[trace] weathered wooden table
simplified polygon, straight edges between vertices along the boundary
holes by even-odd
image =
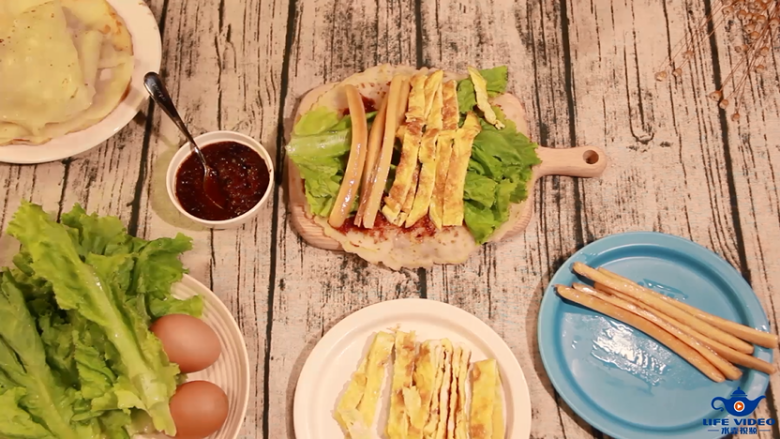
[[[606,149],[612,163],[601,179],[544,178],[537,189],[535,217],[525,234],[510,242],[485,247],[464,266],[397,272],[367,265],[356,257],[314,249],[300,240],[288,225],[283,190],[277,187],[267,208],[241,229],[218,231],[199,229],[178,215],[167,198],[164,182],[167,163],[182,141],[163,112],[150,106],[107,144],[68,160],[35,166],[0,166],[0,224],[5,227],[22,199],[30,199],[60,213],[79,201],[90,211],[120,216],[132,232],[148,238],[185,233],[194,238],[195,248],[184,257],[192,275],[214,289],[234,314],[247,340],[254,387],[241,438],[292,438],[291,402],[297,376],[309,352],[324,332],[343,317],[371,303],[401,297],[425,297],[458,305],[486,321],[505,338],[521,362],[533,398],[533,438],[586,438],[602,436],[573,413],[555,393],[539,360],[536,335],[537,315],[543,289],[560,263],[582,245],[609,234],[633,230],[655,230],[687,237],[719,253],[745,275],[761,299],[775,331],[778,308],[773,298],[780,290],[780,140],[780,79],[771,53],[763,75],[747,81],[738,123],[708,98],[739,59],[732,40],[738,32],[721,29],[694,49],[694,61],[677,80],[657,82],[654,76],[673,46],[719,0],[490,1],[186,0],[152,0],[151,6],[161,26],[164,55],[162,71],[183,116],[195,132],[225,129],[241,131],[260,140],[279,159],[298,99],[311,88],[383,62],[464,70],[468,63],[481,67],[507,64],[510,72],[510,89],[527,104],[532,138],[546,146],[598,145]],[[777,418],[776,374],[757,416]],[[0,238],[0,263],[8,264],[18,245],[5,235]],[[777,426],[761,438],[780,436]]]

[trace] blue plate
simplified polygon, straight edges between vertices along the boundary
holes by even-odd
[[[603,267],[662,293],[672,296],[713,314],[765,331],[769,330],[768,320],[755,294],[749,285],[731,265],[710,250],[683,238],[652,232],[635,232],[610,236],[589,244],[566,261],[551,280],[541,304],[538,328],[538,339],[542,361],[554,387],[574,412],[600,431],[616,438],[631,439],[672,438],[701,439],[722,437],[721,426],[705,426],[703,419],[722,418],[725,412],[712,409],[714,397],[728,398],[739,386],[752,401],[765,393],[768,383],[768,375],[744,368],[741,380],[715,383],[670,350],[638,330],[576,304],[564,300],[553,290],[556,284],[570,285],[574,282],[591,283],[572,272],[573,263],[579,261],[594,267]],[[772,363],[772,350],[757,347],[754,355]],[[771,429],[766,426],[757,426],[759,430]],[[732,419],[728,427],[736,425]]]

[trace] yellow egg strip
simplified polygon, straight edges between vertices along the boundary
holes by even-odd
[[[488,97],[486,80],[484,79],[476,68],[469,66],[468,69],[469,74],[474,86],[476,94],[477,107],[484,113],[485,118],[490,124],[495,126],[498,129],[503,129],[504,125],[498,120],[496,115],[489,102]]]
[[[392,334],[385,332],[379,332],[375,337],[368,354],[368,364],[365,377],[364,395],[358,407],[366,426],[371,426],[373,423],[382,385],[386,375],[385,370],[394,346],[394,338]]]
[[[470,426],[469,431],[471,439],[493,439],[493,413],[494,409],[498,374],[496,361],[493,359],[489,359],[473,363],[471,374],[472,386],[472,399],[470,413]]]
[[[454,133],[458,126],[459,113],[457,95],[457,82],[452,80],[443,84],[441,90],[443,105],[441,110],[442,120],[442,130],[437,139],[435,159],[436,167],[435,181],[429,208],[429,216],[434,225],[438,228],[442,227],[443,210],[447,177],[449,171],[452,152],[452,140]]]
[[[415,354],[415,336],[414,332],[409,333],[398,331],[395,337],[395,347],[396,357],[393,369],[393,374],[389,416],[386,429],[386,433],[389,439],[405,439],[409,428],[409,421],[406,408],[404,389],[410,389],[412,382]]]
[[[426,75],[421,72],[413,76],[411,80],[411,88],[406,115],[406,127],[400,160],[396,168],[395,179],[388,195],[384,199],[385,204],[382,211],[388,221],[394,224],[400,224],[398,216],[402,209],[410,189],[417,184],[413,179],[413,175],[417,166],[420,143],[422,138],[425,119],[425,93]],[[410,211],[411,207],[405,211]]]
[[[465,182],[473,141],[482,129],[478,117],[473,112],[469,112],[462,127],[456,132],[451,160],[444,192],[444,205],[442,222],[444,226],[459,226],[463,224],[464,208],[464,202],[463,198]]]

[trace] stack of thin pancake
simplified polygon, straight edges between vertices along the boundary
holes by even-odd
[[[126,94],[133,73],[133,53],[131,37],[123,21],[105,0],[0,0],[0,146],[12,143],[40,144],[68,133],[85,129],[99,122],[114,110]]]

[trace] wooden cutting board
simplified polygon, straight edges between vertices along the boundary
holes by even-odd
[[[528,199],[513,208],[514,216],[517,220],[514,225],[497,230],[490,241],[499,241],[506,240],[522,232],[532,220],[536,182],[539,178],[550,175],[556,175],[591,178],[600,176],[607,167],[607,156],[601,148],[595,147],[552,148],[539,146],[536,151],[542,163],[534,167],[532,177],[528,184]],[[286,186],[288,209],[292,226],[307,243],[315,247],[330,250],[342,250],[341,244],[324,234],[323,229],[313,221],[312,217],[308,214],[303,182],[296,166],[288,157],[285,161]],[[492,103],[501,107],[507,117],[515,122],[519,131],[528,133],[525,111],[521,102],[514,95],[504,94]],[[294,121],[298,121],[300,117],[312,107],[320,96],[339,84],[334,83],[324,85],[312,90],[301,100]]]

